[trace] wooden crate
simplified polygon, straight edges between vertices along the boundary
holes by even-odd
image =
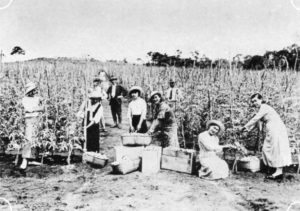
[[[152,140],[152,137],[147,134],[135,133],[126,133],[121,135],[122,144],[125,146],[146,146],[150,144]]]
[[[188,149],[184,149],[169,147],[163,149],[162,156],[161,168],[190,174],[194,173],[194,166],[196,154],[195,150]]]
[[[150,145],[150,146],[145,147],[142,154],[142,173],[149,174],[156,173],[160,170],[161,160],[162,148],[159,146]]]
[[[142,154],[144,147],[142,146],[131,147],[127,146],[117,146],[115,147],[114,148],[114,160],[117,161],[122,160],[122,159],[124,156],[134,160],[135,159],[142,157]]]

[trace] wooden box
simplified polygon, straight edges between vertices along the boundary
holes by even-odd
[[[84,155],[83,156],[82,158],[84,162],[90,163],[104,167],[107,164],[108,160],[108,159],[106,155],[94,152],[86,152],[82,154]]]
[[[162,148],[159,146],[150,145],[150,146],[145,147],[142,153],[142,173],[149,174],[156,173],[160,170],[161,160]]]
[[[144,148],[143,146],[130,147],[126,146],[118,146],[114,147],[114,161],[118,161],[122,159],[125,156],[133,160],[138,158],[142,157],[142,153]]]
[[[152,140],[152,137],[147,134],[137,133],[126,133],[121,136],[123,146],[146,146],[150,144]]]
[[[196,154],[196,150],[187,149],[183,149],[171,147],[169,147],[163,149],[162,156],[161,168],[190,174],[194,173],[194,166]]]
[[[127,157],[123,157],[122,160],[116,161],[115,161],[112,163],[111,164],[113,171],[113,173],[127,174],[135,171],[139,169],[141,161],[141,158],[134,159],[132,160]]]

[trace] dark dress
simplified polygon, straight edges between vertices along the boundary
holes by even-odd
[[[137,128],[139,122],[141,117],[141,115],[133,115],[132,118],[132,125],[135,131],[136,131],[139,133],[146,133],[148,130],[147,125],[145,120],[143,120],[140,130],[137,131]],[[131,130],[130,132],[132,132]]]
[[[100,137],[99,122],[98,124],[94,124],[88,128],[87,129],[87,151],[95,152],[99,152],[100,146],[99,141],[100,143]],[[101,105],[99,105],[92,114],[92,118],[90,115],[90,112],[87,113],[88,118],[87,121],[87,125],[89,124],[91,119],[95,116],[99,109],[100,109]]]

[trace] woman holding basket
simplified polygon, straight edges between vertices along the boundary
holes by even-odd
[[[130,129],[129,127],[129,132],[147,133],[146,117],[147,109],[147,105],[145,101],[141,96],[143,92],[142,88],[138,86],[133,86],[129,91],[129,95],[132,99],[128,107],[128,114],[127,114],[129,121]]]
[[[263,146],[262,150],[263,154],[263,161],[268,167],[272,167],[276,169],[274,173],[265,177],[268,179],[281,179],[283,176],[283,167],[291,165],[291,151],[290,149],[288,135],[286,127],[280,117],[278,113],[270,106],[264,103],[262,95],[258,94],[251,95],[251,102],[253,106],[259,109],[258,113],[240,130],[245,131],[250,131],[255,127],[257,122],[261,121],[265,123],[266,129],[266,135]]]

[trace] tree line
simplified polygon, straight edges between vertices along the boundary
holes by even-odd
[[[231,59],[233,60],[223,59],[224,58],[213,60],[205,56],[206,55],[200,56],[198,51],[191,52],[191,56],[187,58],[184,58],[180,55],[183,53],[179,50],[177,50],[175,55],[169,55],[165,53],[155,52],[148,52],[147,54],[151,60],[144,65],[148,66],[172,66],[176,67],[197,68],[203,69],[206,68],[233,68],[249,70],[252,69],[257,70],[266,69],[264,68],[273,69],[278,69],[282,70],[291,69],[299,71],[300,69],[300,57],[299,59],[300,47],[296,43],[281,50],[277,51],[268,51],[263,55],[249,55],[243,56],[242,54],[238,54]]]

